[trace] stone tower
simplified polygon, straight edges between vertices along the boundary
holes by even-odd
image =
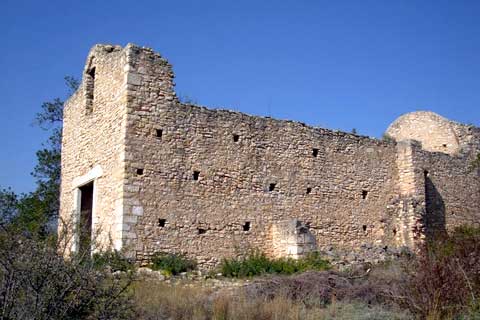
[[[148,49],[141,49],[133,45],[128,45],[124,48],[110,45],[95,45],[89,53],[83,74],[81,86],[65,105],[62,150],[61,218],[67,223],[76,225],[80,223],[86,227],[97,242],[105,246],[113,245],[117,249],[125,248],[136,237],[130,228],[142,213],[141,207],[135,205],[135,201],[127,197],[129,193],[139,189],[135,182],[127,183],[135,173],[132,153],[132,147],[127,138],[128,135],[136,134],[129,125],[134,122],[138,116],[148,113],[160,101],[165,104],[176,100],[173,88],[173,75],[170,65],[157,54]],[[72,250],[78,250],[80,233],[76,235],[72,243]]]

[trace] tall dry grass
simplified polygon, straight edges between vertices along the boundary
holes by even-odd
[[[403,312],[389,310],[380,306],[372,306],[359,302],[338,302],[334,301],[324,307],[320,307],[320,304],[310,306],[285,295],[280,294],[270,297],[250,294],[246,291],[238,288],[222,289],[218,291],[193,285],[189,286],[175,286],[156,281],[136,282],[135,289],[135,295],[136,303],[139,308],[138,313],[139,319],[150,320],[174,319],[195,320],[205,319],[224,320],[303,320],[326,319],[356,319],[360,320],[367,319],[396,319],[400,320],[412,318],[407,314]]]

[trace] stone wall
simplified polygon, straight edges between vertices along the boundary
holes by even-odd
[[[141,51],[131,66],[132,74],[138,69],[138,89],[131,93],[127,139],[127,177],[128,201],[137,214],[132,227],[131,239],[135,239],[137,259],[145,259],[155,251],[180,251],[195,257],[201,262],[216,263],[221,257],[242,254],[251,247],[267,252],[273,249],[268,235],[270,226],[280,220],[295,218],[309,225],[320,247],[334,245],[345,247],[356,247],[365,242],[392,242],[393,235],[384,225],[390,221],[386,214],[386,204],[390,203],[396,194],[396,159],[395,144],[345,133],[309,127],[301,123],[252,116],[225,110],[211,110],[197,106],[180,104],[174,96],[170,66],[161,60],[155,61],[153,52]],[[246,223],[250,224],[249,230],[243,230]]]
[[[427,214],[439,208],[433,189],[425,183],[425,177],[429,178],[442,198],[447,212],[453,211],[458,219],[445,218],[446,225],[462,223],[465,216],[479,214],[479,185],[478,172],[467,172],[465,166],[479,146],[480,136],[463,126],[431,124],[444,138],[431,138],[432,144],[425,143],[424,131],[418,130],[410,134],[400,124],[392,125],[388,132],[400,140],[406,138],[420,140],[426,150],[417,142],[382,141],[352,134],[311,127],[301,123],[254,116],[226,110],[214,110],[178,102],[175,94],[171,65],[158,54],[149,49],[129,45],[105,54],[105,70],[101,66],[94,83],[94,90],[104,90],[109,99],[99,100],[96,91],[92,111],[84,112],[90,96],[78,92],[69,102],[65,115],[62,184],[62,215],[69,216],[73,207],[74,179],[88,173],[92,166],[101,165],[104,174],[95,180],[97,205],[96,212],[110,221],[117,244],[140,261],[145,261],[156,251],[182,252],[198,260],[201,265],[210,266],[219,262],[221,258],[241,255],[251,249],[257,249],[274,256],[279,240],[271,232],[284,221],[298,220],[316,240],[317,248],[334,247],[359,250],[365,242],[388,246],[414,246],[425,235],[425,224],[438,225],[436,216]],[[448,139],[446,150],[431,152]],[[90,85],[87,66],[83,87]],[[453,131],[454,137],[447,137]]]
[[[426,231],[428,236],[432,236],[434,232],[445,232],[463,224],[475,225],[479,226],[480,202],[480,177],[478,169],[474,170],[469,166],[473,157],[451,157],[442,153],[430,153],[420,149],[418,161],[420,168],[424,170],[424,181],[426,213],[425,223],[428,227]]]

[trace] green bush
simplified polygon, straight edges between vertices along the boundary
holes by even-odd
[[[265,254],[258,252],[252,252],[246,257],[238,259],[224,259],[220,265],[220,269],[223,275],[229,277],[250,277],[263,274],[292,274],[309,270],[326,270],[330,268],[330,263],[326,260],[322,259],[321,255],[317,252],[313,252],[297,260],[290,258],[282,258],[270,259]]]
[[[155,254],[152,258],[151,263],[152,269],[157,270],[163,270],[174,275],[192,270],[196,269],[196,262],[192,260],[187,258],[185,255],[181,254],[167,253],[160,252]]]
[[[131,260],[124,257],[122,253],[116,250],[111,250],[107,251],[98,253],[94,253],[92,257],[93,266],[98,270],[103,270],[106,268],[110,268],[111,272],[120,271],[126,272],[134,269],[134,264]]]
[[[324,259],[319,252],[312,252],[308,254],[302,259],[298,260],[298,262],[301,266],[301,271],[308,270],[327,270],[331,268],[329,261]]]

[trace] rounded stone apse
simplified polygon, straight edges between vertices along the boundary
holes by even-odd
[[[398,141],[407,140],[414,140],[418,141],[422,144],[422,148],[428,151],[435,152],[441,152],[454,155],[460,151],[459,141],[451,122],[447,119],[433,112],[427,111],[418,111],[402,115],[391,124],[385,133],[391,137]]]

